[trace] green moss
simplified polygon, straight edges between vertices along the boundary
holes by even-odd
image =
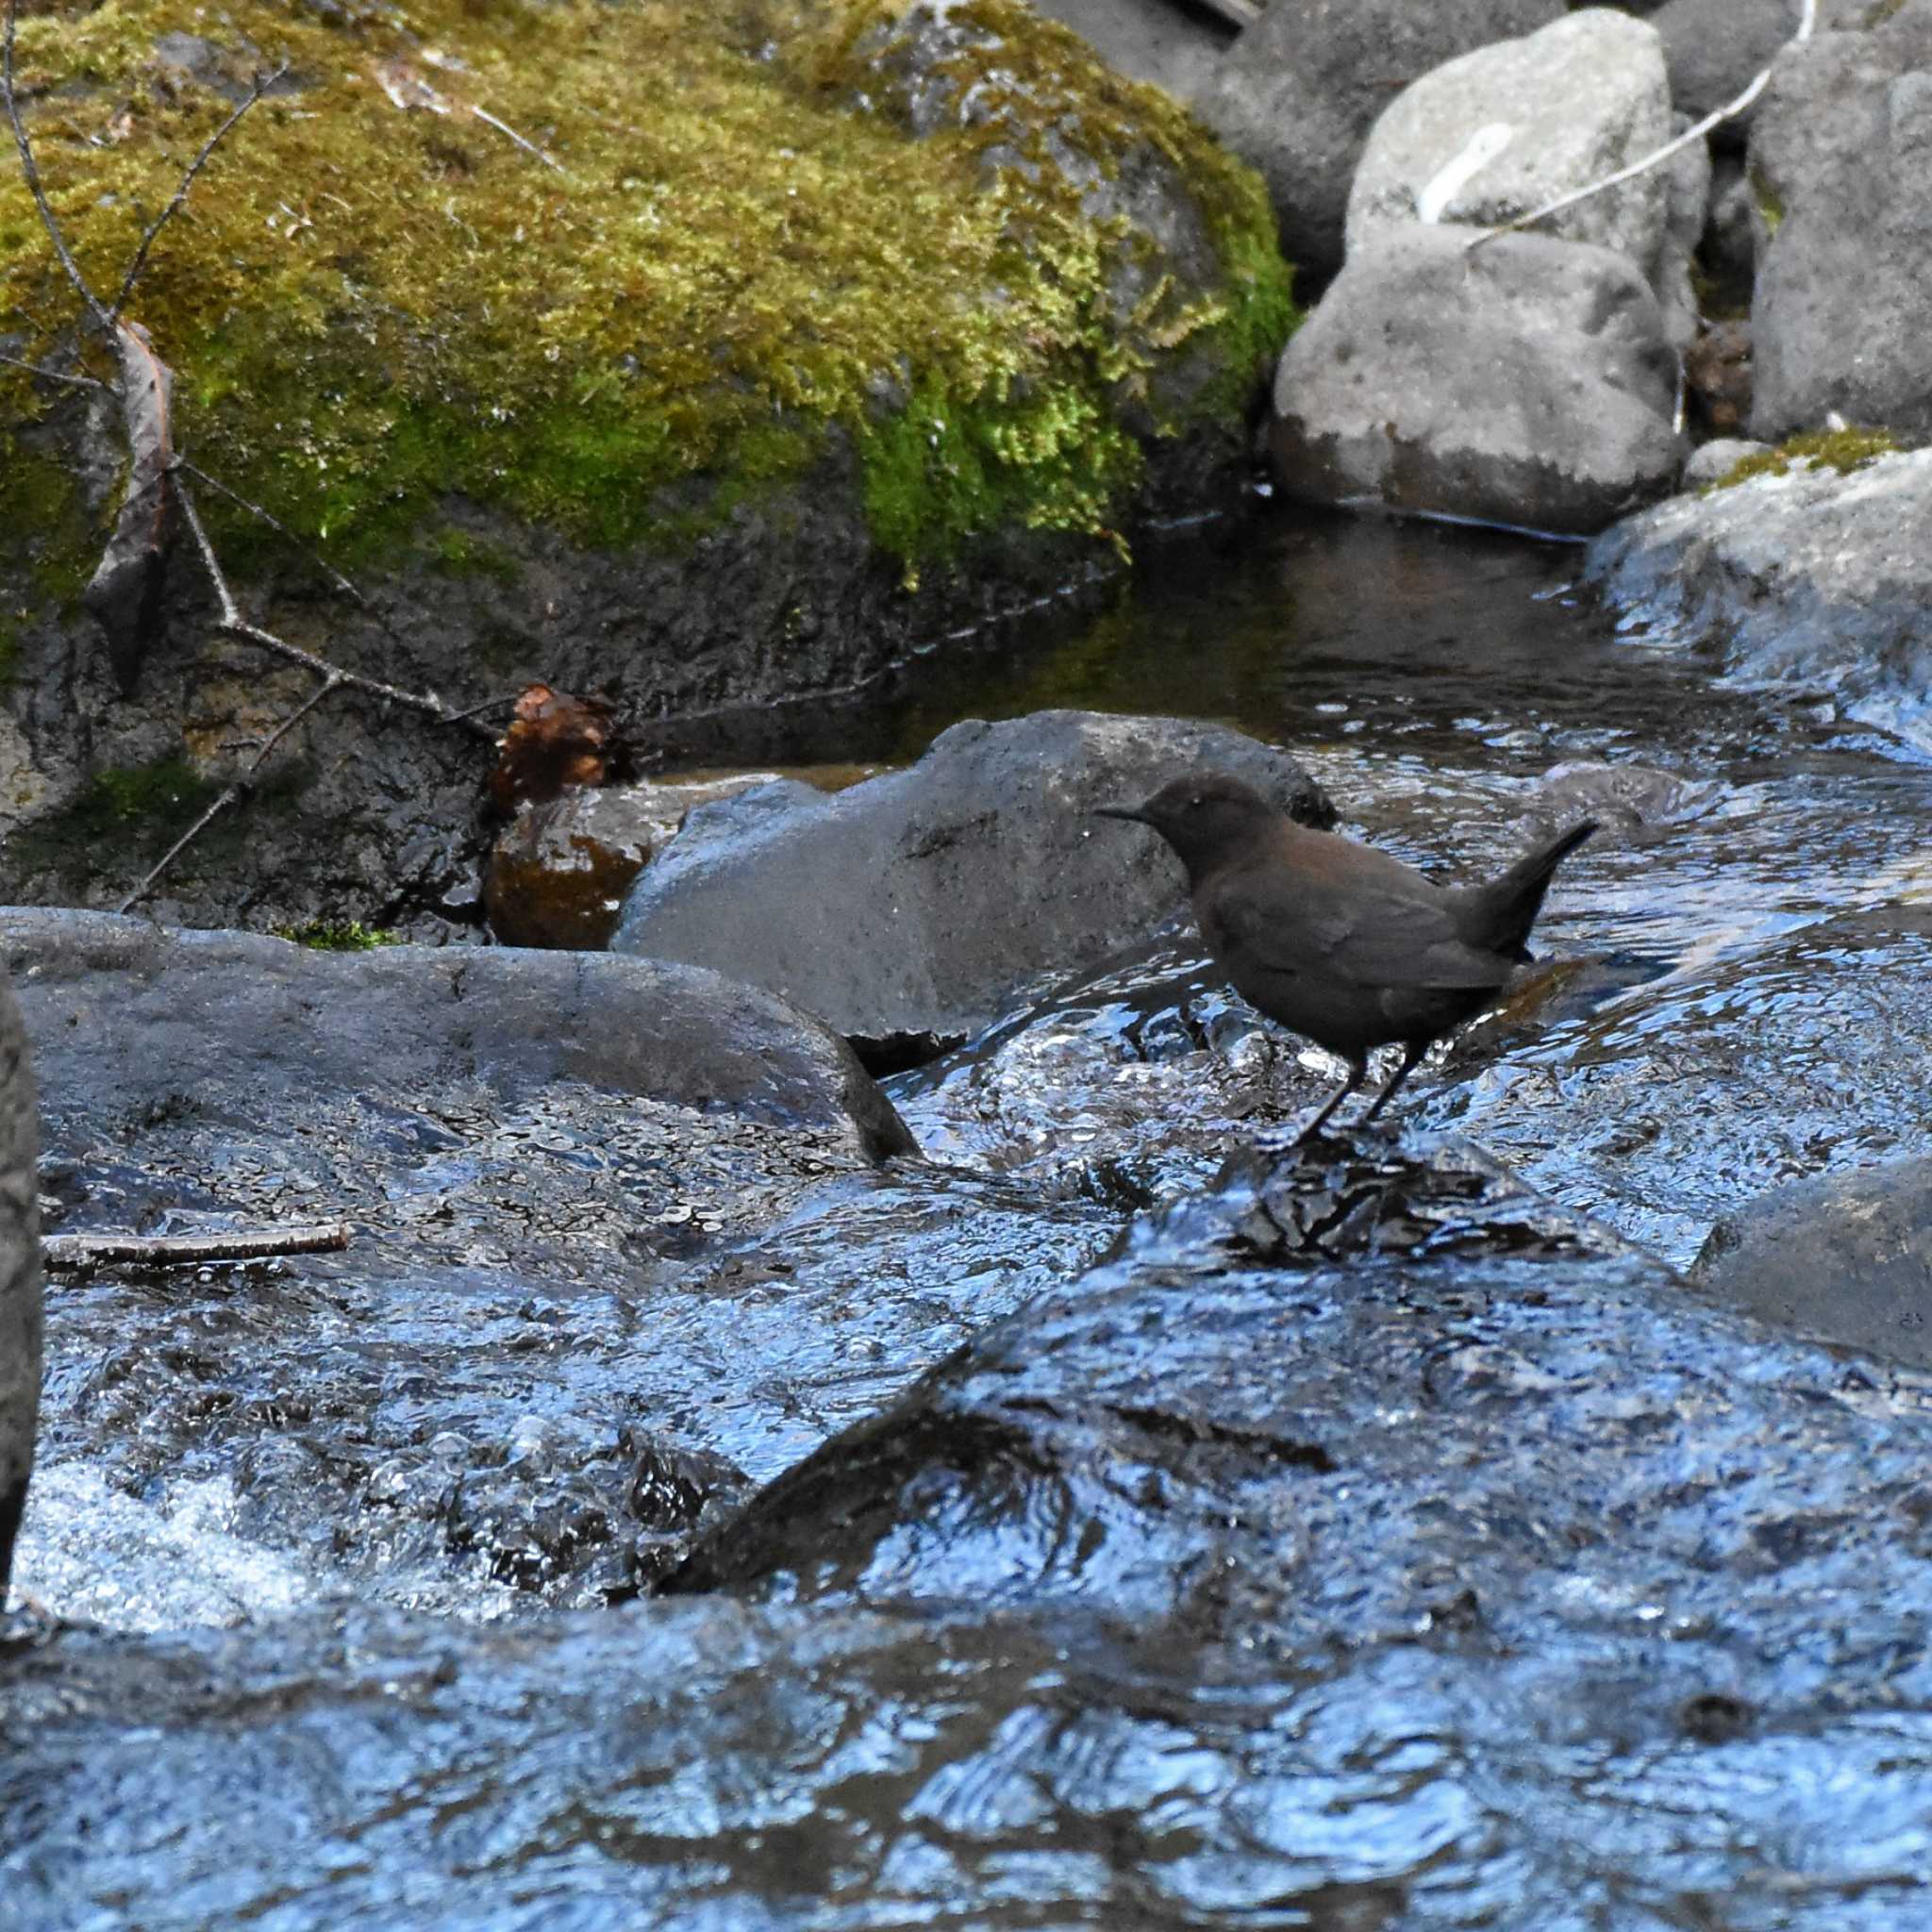
[[[391,929],[367,926],[358,920],[331,921],[317,919],[296,925],[275,926],[272,930],[274,936],[295,944],[313,949],[341,952],[364,951],[404,942],[403,935]]]
[[[503,584],[516,583],[522,574],[514,556],[490,540],[456,526],[445,526],[431,538],[429,547],[435,568],[443,575],[462,579],[481,578]]]
[[[0,530],[26,567],[22,591],[62,608],[76,603],[97,562],[104,533],[93,525],[76,481],[62,464],[42,452],[24,434],[0,430]]]
[[[1261,186],[1165,97],[1108,74],[1077,40],[1011,0],[974,0],[948,16],[979,41],[950,62],[952,84],[974,89],[975,118],[925,136],[855,105],[898,10],[864,0],[754,0],[698,9],[661,0],[414,0],[322,16],[268,0],[239,0],[195,30],[289,56],[302,91],[260,104],[230,137],[156,252],[133,306],[178,373],[178,437],[201,463],[348,568],[414,549],[452,496],[542,521],[586,545],[682,542],[748,497],[808,473],[837,438],[860,447],[878,541],[909,563],[946,555],[996,520],[1107,538],[1145,465],[1121,418],[1129,404],[1163,436],[1241,402],[1296,319]],[[42,174],[78,257],[98,288],[112,290],[140,233],[228,104],[157,69],[153,42],[184,21],[170,0],[72,1],[20,25]],[[1226,275],[1206,300],[1158,285],[1124,316],[1115,299],[1138,264],[1126,225],[1089,205],[1091,191],[1153,156],[1181,171]],[[0,169],[0,324],[60,325],[73,309],[16,175]],[[231,504],[204,503],[234,568],[282,541]],[[1183,408],[1157,407],[1160,375],[1185,358],[1209,372]],[[558,163],[548,168],[469,109],[500,119]],[[8,375],[0,412],[33,409],[25,377]],[[448,111],[405,110],[391,96],[427,88]]]
[[[1759,475],[1786,475],[1799,463],[1850,474],[1865,467],[1881,457],[1898,452],[1902,447],[1890,430],[1848,426],[1843,429],[1800,433],[1777,447],[1743,458],[1702,493],[1726,489]]]
[[[198,774],[185,759],[175,758],[138,767],[107,769],[95,774],[64,815],[71,829],[82,835],[110,840],[134,825],[176,835],[220,791],[220,785]]]
[[[1749,180],[1757,209],[1769,236],[1775,236],[1785,218],[1786,207],[1783,199],[1772,186],[1768,178],[1757,166],[1752,165],[1749,170]]]

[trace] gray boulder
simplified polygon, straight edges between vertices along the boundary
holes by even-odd
[[[1705,495],[1680,495],[1607,531],[1590,551],[1585,575],[1608,603],[1661,633],[1724,640],[1724,666],[1734,678],[1835,703],[1845,714],[1932,747],[1932,555],[1922,535],[1932,524],[1932,450],[1879,457],[1845,474],[1824,463],[1794,462],[1788,475],[1764,475]]]
[[[1371,128],[1397,89],[1460,55],[1556,21],[1564,13],[1559,0],[1273,0],[1257,25],[1243,33],[1221,62],[1217,80],[1194,101],[1196,110],[1234,151],[1257,168],[1269,184],[1288,258],[1323,277],[1341,267],[1351,180]]]
[[[802,786],[774,787],[694,812],[677,840],[631,889],[612,950],[720,968],[814,1011],[843,1034],[890,1053],[923,1036],[963,1037],[991,1021],[1016,989],[1044,974],[1073,974],[1148,934],[1182,904],[1184,880],[1176,859],[1129,829],[1091,816],[1095,806],[1142,798],[1177,772],[1212,766],[1247,777],[1308,824],[1334,817],[1319,787],[1289,755],[1223,727],[1173,720],[1050,710],[999,725],[972,720],[942,733],[916,766],[825,797]]]
[[[32,1461],[41,1387],[42,1322],[36,1175],[37,1115],[33,1076],[21,1016],[9,991],[0,982],[0,1604],[3,1607],[14,1543],[24,1509]]]
[[[1769,441],[1821,425],[1833,410],[1851,422],[1932,433],[1932,331],[1924,325],[1932,281],[1932,0],[1910,0],[1899,12],[1867,32],[1826,34],[1780,57],[1752,135],[1751,168],[1758,218],[1758,260],[1752,312],[1756,359],[1752,434]]]
[[[1691,1276],[1717,1299],[1804,1335],[1932,1367],[1932,1158],[1922,1158],[1790,1184],[1772,1190],[1716,1224],[1692,1267]]]
[[[1673,423],[1676,364],[1653,291],[1628,258],[1609,250],[1532,235],[1506,236],[1469,253],[1469,231],[1413,224],[1385,243],[1353,257],[1316,311],[1290,343],[1277,371],[1273,448],[1282,487],[1301,500],[1332,505],[1370,499],[1402,509],[1469,517],[1556,532],[1592,532],[1674,484],[1682,454]]]
[[[1674,106],[1697,120],[1738,95],[1756,74],[1769,66],[1798,23],[1802,0],[1669,0],[1649,18],[1662,42]],[[1712,142],[1726,151],[1741,151],[1751,118],[1749,113],[1714,130]]]
[[[502,1108],[568,1085],[737,1115],[774,1124],[831,1130],[874,1158],[911,1151],[910,1134],[842,1041],[775,998],[698,968],[599,955],[394,946],[353,953],[323,952],[244,932],[167,930],[135,918],[11,908],[0,916],[0,937],[59,1118],[84,1117],[95,1135],[133,1134],[187,1108],[200,1120],[289,1123],[302,1092],[358,1092],[378,1076],[383,1093],[471,1091]]]
[[[1666,142],[1671,133],[1671,103],[1661,47],[1654,28],[1624,14],[1594,7],[1554,22],[1532,34],[1481,48],[1426,73],[1394,99],[1375,124],[1354,178],[1347,205],[1346,243],[1351,257],[1417,220],[1490,226],[1509,221],[1564,193],[1603,178]],[[1539,233],[1615,249],[1651,274],[1666,232],[1667,185],[1665,174],[1653,169],[1549,218]]]

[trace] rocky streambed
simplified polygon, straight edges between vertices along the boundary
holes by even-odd
[[[1932,1869],[1927,1466],[1932,1400],[1909,1324],[1839,1304],[1826,1269],[1753,1296],[1699,1248],[1750,1259],[1752,1203],[1788,1181],[1810,1231],[1891,1161],[1927,1156],[1926,765],[1824,684],[1763,689],[1696,635],[1615,625],[1589,601],[1582,551],[1413,526],[1281,519],[1237,555],[1184,554],[1096,621],[913,676],[838,742],[845,758],[904,758],[947,727],[989,792],[974,845],[919,767],[895,785],[906,887],[1001,877],[998,746],[1052,731],[1117,758],[1158,754],[1158,727],[1038,719],[1054,706],[1189,717],[1285,744],[1280,784],[1417,863],[1488,869],[1548,824],[1590,811],[1607,829],[1566,873],[1538,935],[1559,967],[1418,1075],[1397,1136],[1285,1147],[1329,1074],[1216,987],[1138,831],[1070,832],[1049,790],[1027,798],[1043,863],[1013,894],[1090,907],[1019,985],[938,1014],[935,1057],[875,1086],[791,987],[743,992],[695,962],[395,948],[344,958],[84,914],[8,915],[5,938],[45,1090],[42,1190],[59,1231],[343,1216],[356,1233],[344,1254],[53,1284],[45,1418],[0,1683],[0,1890],[34,1926],[1092,1925],[1912,1927]],[[835,811],[779,791],[705,879],[674,905],[689,955],[766,861],[808,902],[839,824],[886,836],[858,791]],[[975,922],[919,918],[920,958],[974,959]],[[1144,930],[1080,947],[1133,891],[1151,895]],[[912,1035],[920,988],[901,973],[881,1032]]]

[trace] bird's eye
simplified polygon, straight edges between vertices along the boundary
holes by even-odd
[[[1200,808],[1204,803],[1204,798],[1198,794],[1191,797],[1189,802],[1191,808]]]

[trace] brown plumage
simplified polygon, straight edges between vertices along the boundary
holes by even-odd
[[[1261,1012],[1348,1060],[1350,1077],[1302,1133],[1314,1135],[1365,1078],[1370,1050],[1395,1042],[1406,1048],[1402,1063],[1364,1118],[1373,1121],[1433,1042],[1490,1006],[1520,963],[1530,958],[1525,943],[1557,865],[1597,828],[1587,821],[1552,839],[1486,885],[1463,889],[1441,888],[1393,857],[1338,836],[1302,827],[1241,781],[1215,773],[1174,780],[1139,808],[1102,808],[1100,815],[1145,824],[1166,840],[1187,866],[1196,917],[1209,951],[1238,991]]]

